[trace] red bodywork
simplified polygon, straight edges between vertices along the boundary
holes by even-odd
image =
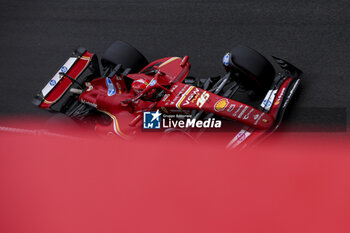
[[[157,60],[148,65],[138,73],[133,74],[129,74],[125,77],[115,75],[111,78],[106,77],[98,78],[86,84],[87,88],[79,97],[79,101],[93,106],[100,111],[108,115],[113,120],[111,124],[107,126],[103,125],[96,125],[95,130],[104,133],[114,133],[123,137],[127,137],[137,134],[142,128],[142,115],[144,111],[155,111],[159,109],[166,113],[187,113],[191,110],[202,110],[208,113],[214,113],[219,116],[238,121],[255,129],[266,130],[272,127],[276,115],[281,102],[279,96],[283,96],[283,92],[286,88],[280,88],[273,103],[269,113],[264,112],[240,102],[220,96],[203,89],[183,83],[190,69],[190,64],[188,61],[188,55],[183,58],[175,57],[170,57]],[[148,80],[147,92],[156,88],[166,90],[165,95],[158,101],[147,100],[139,98],[142,93],[137,95],[132,91],[127,89],[125,82],[127,78],[134,80],[140,78]],[[72,82],[69,78],[65,78],[46,96],[40,107],[47,108],[54,102],[71,86]],[[67,73],[70,76],[75,79],[84,71],[94,55],[86,51],[74,64]],[[107,81],[114,86],[114,92],[110,95]],[[286,79],[283,86],[287,87],[291,79]],[[264,131],[253,132],[258,135]]]

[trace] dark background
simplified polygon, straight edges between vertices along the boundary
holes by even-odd
[[[306,124],[329,124],[334,131],[342,131],[350,117],[345,114],[349,106],[350,68],[349,64],[350,18],[349,2],[344,0],[332,1],[277,1],[269,2],[258,0],[214,1],[209,0],[181,1],[160,0],[154,1],[131,0],[127,1],[65,1],[61,0],[51,1],[29,1],[23,0],[7,1],[1,0],[0,11],[0,112],[1,116],[26,115],[49,115],[31,104],[31,100],[36,91],[41,89],[65,61],[75,48],[82,46],[101,55],[111,42],[117,39],[127,41],[143,52],[149,60],[167,56],[180,56],[189,55],[192,66],[191,75],[198,77],[206,77],[225,73],[221,64],[221,57],[236,44],[242,44],[252,47],[266,55],[273,55],[286,59],[304,71],[301,91],[297,97],[291,112],[287,117],[287,122]]]

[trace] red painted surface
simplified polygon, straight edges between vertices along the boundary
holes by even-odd
[[[183,59],[178,57],[169,57],[156,60],[151,63],[138,73],[134,74],[130,74],[126,77],[121,77],[116,75],[110,80],[111,84],[116,91],[114,95],[108,95],[108,88],[106,82],[106,77],[97,78],[87,84],[88,88],[79,96],[79,101],[92,105],[105,114],[109,115],[113,121],[108,125],[102,125],[96,124],[95,131],[104,135],[112,133],[124,137],[132,137],[139,134],[142,129],[142,114],[146,111],[155,111],[159,109],[166,113],[188,113],[194,109],[200,111],[202,110],[208,113],[214,113],[219,116],[234,120],[258,130],[265,130],[270,129],[274,122],[277,113],[288,86],[292,79],[290,78],[286,79],[278,91],[269,113],[266,113],[240,102],[231,99],[225,98],[200,88],[182,83],[189,71],[190,67],[187,55]],[[126,88],[125,79],[129,79],[133,80],[140,79],[146,80],[148,84],[140,94]],[[47,100],[55,99],[70,87],[71,82],[68,78],[64,78],[48,96]],[[88,63],[84,60],[79,59],[67,73],[75,79]],[[162,99],[146,98],[147,95],[161,90],[162,88],[166,93]],[[252,134],[249,140],[253,140],[262,135],[265,131],[257,131]],[[40,107],[48,107],[44,101]],[[90,56],[94,55],[86,52],[86,56]]]
[[[176,89],[173,85],[172,93],[166,99],[164,98],[159,103],[158,101],[157,107],[164,107],[167,109],[174,109],[191,110],[193,109],[202,110],[206,112],[212,112],[219,116],[225,117],[229,119],[232,119],[250,126],[260,129],[266,129],[270,127],[274,120],[275,119],[268,114],[266,114],[259,110],[247,105],[237,101],[219,96],[212,93],[204,90],[200,88],[185,84],[181,83],[176,83]],[[216,110],[216,107],[220,101],[225,101],[224,107],[220,110]],[[257,116],[256,120],[253,116]]]
[[[107,88],[105,78],[96,79],[91,82],[92,88],[87,90],[79,97],[80,101],[92,104],[102,111],[106,112],[115,119],[111,125],[107,126],[96,125],[97,131],[106,133],[111,132],[123,135],[134,135],[141,131],[141,116],[144,111],[153,111],[160,109],[170,112],[176,112],[195,109],[214,113],[220,116],[235,120],[258,129],[267,129],[274,123],[274,116],[264,113],[245,104],[230,99],[224,98],[199,88],[181,83],[188,73],[190,66],[188,59],[174,58],[169,57],[154,61],[144,68],[140,73],[134,74],[129,74],[128,77],[135,80],[141,78],[149,83],[153,80],[156,82],[154,86],[148,85],[146,93],[156,87],[161,88],[168,85],[167,94],[158,102],[150,100],[139,99],[140,94],[138,95],[132,92],[125,91],[125,87],[121,90],[118,86],[126,87],[123,82],[123,78],[115,76],[111,80],[117,89],[116,95],[110,96],[107,95]],[[226,105],[220,108],[219,101],[227,101]],[[158,70],[155,72],[148,72],[154,70]]]

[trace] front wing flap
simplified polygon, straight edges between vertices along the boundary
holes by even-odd
[[[301,77],[302,73],[299,69],[295,68],[298,72],[296,73],[291,73],[288,69],[287,76],[282,75],[273,89],[269,90],[263,101],[260,106],[262,110],[274,118],[274,123],[270,129],[264,130],[257,130],[251,127],[243,127],[232,139],[227,145],[227,149],[231,149],[236,148],[243,149],[252,144],[257,144],[262,141],[269,136],[275,131],[277,130],[281,123],[286,110],[292,98],[295,94],[300,84]],[[288,63],[291,68],[292,65]]]

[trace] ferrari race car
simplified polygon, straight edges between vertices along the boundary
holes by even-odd
[[[147,133],[148,129],[159,130],[165,133],[180,131],[196,139],[208,128],[222,128],[221,120],[238,122],[227,145],[227,148],[244,147],[249,143],[260,141],[278,128],[287,107],[299,84],[302,72],[297,68],[281,58],[272,57],[271,62],[255,50],[241,45],[237,46],[223,56],[222,62],[226,73],[221,76],[201,79],[188,76],[190,68],[189,57],[167,57],[150,62],[136,49],[127,43],[120,41],[116,41],[111,44],[102,57],[100,66],[97,56],[83,48],[78,48],[41,91],[33,98],[33,103],[41,108],[64,114],[73,120],[93,129],[100,134],[117,135],[126,138],[131,138],[140,133]]]

